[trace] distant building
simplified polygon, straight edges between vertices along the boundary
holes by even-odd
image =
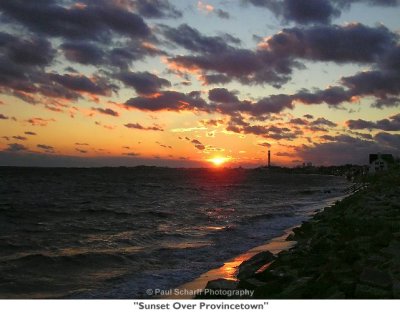
[[[373,174],[389,170],[390,166],[395,163],[394,162],[394,158],[392,154],[370,154],[369,157],[369,174]]]

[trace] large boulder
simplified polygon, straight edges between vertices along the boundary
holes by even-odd
[[[356,299],[391,299],[392,295],[389,291],[379,288],[367,285],[362,284],[358,284],[356,287],[355,291],[354,296]]]
[[[221,278],[219,279],[213,280],[208,282],[205,288],[208,289],[216,290],[220,289],[227,290],[233,290],[237,289],[238,282],[233,280],[229,280]]]
[[[388,289],[391,288],[392,284],[392,280],[390,275],[386,272],[378,270],[374,268],[366,268],[364,270],[360,276],[360,281],[363,283],[368,284],[372,286],[377,287]]]
[[[264,252],[259,253],[247,260],[241,263],[238,268],[238,272],[237,277],[240,279],[245,279],[251,277],[263,266],[267,264],[275,259],[275,257],[272,253],[268,251],[264,251]]]

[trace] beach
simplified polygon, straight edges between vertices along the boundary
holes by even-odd
[[[314,215],[310,220],[303,222],[301,226],[293,229],[293,233],[288,236],[287,240],[296,242],[292,248],[280,251],[272,261],[256,263],[250,276],[238,280],[237,288],[255,290],[252,298],[259,299],[263,298],[276,299],[387,299],[400,298],[400,179],[397,171],[387,174],[371,178],[368,187],[362,189],[332,206],[328,207]],[[211,281],[209,286],[214,287]],[[262,269],[265,264],[269,265]]]

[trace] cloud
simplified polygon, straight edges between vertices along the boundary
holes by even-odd
[[[27,138],[22,136],[13,136],[12,138],[16,140],[25,141],[27,140]]]
[[[209,54],[219,53],[233,49],[227,42],[240,43],[240,40],[230,35],[214,36],[205,36],[201,34],[198,30],[193,28],[186,24],[183,24],[176,28],[172,28],[168,26],[164,25],[161,28],[162,33],[167,39],[176,44],[183,47],[187,50],[200,53]]]
[[[206,149],[205,148],[204,144],[202,144],[199,140],[195,139],[194,138],[191,142],[197,149],[202,151]]]
[[[43,144],[38,144],[37,147],[42,150],[49,153],[54,153],[55,151],[53,146],[51,146]]]
[[[12,143],[14,144],[8,144],[8,148],[3,151],[12,152],[17,152],[26,151],[28,150],[24,145],[16,143]]]
[[[60,46],[67,60],[78,63],[86,65],[90,64],[91,65],[95,65],[102,64],[104,61],[105,54],[103,50],[93,43],[87,42],[78,41],[76,42],[70,42],[64,43]]]
[[[91,94],[102,95],[111,95],[112,91],[116,90],[115,86],[110,84],[105,78],[98,77],[94,77],[91,79],[83,75],[74,75],[66,74],[62,75],[56,74],[49,74],[50,79],[71,90],[81,92],[86,92]]]
[[[400,135],[393,135],[386,133],[382,133],[375,136],[375,141],[361,139],[346,135],[335,136],[331,142],[316,143],[312,145],[308,146],[303,145],[295,148],[297,156],[302,158],[305,161],[310,161],[317,164],[321,164],[330,165],[335,164],[339,165],[348,163],[367,164],[368,162],[368,155],[371,153],[379,153],[377,152],[398,154],[400,151]]]
[[[125,128],[126,127],[130,129],[144,130],[151,131],[164,131],[164,129],[157,125],[155,125],[147,127],[140,125],[142,124],[136,123],[127,123],[129,124],[125,124]]]
[[[267,142],[261,142],[263,143],[258,143],[259,146],[270,148],[271,146],[271,144]]]
[[[75,149],[75,150],[80,153],[82,154],[86,154],[87,152],[88,151],[78,148]]]
[[[202,36],[198,33],[178,36],[181,45],[196,53],[195,55],[180,55],[167,59],[172,67],[192,71],[196,70],[201,72],[206,83],[227,81],[233,79],[245,84],[270,84],[275,87],[279,87],[288,81],[294,69],[305,67],[299,60],[320,61],[329,61],[337,63],[368,63],[376,61],[383,54],[395,46],[398,36],[384,26],[370,27],[360,24],[350,24],[344,26],[328,25],[319,25],[306,28],[298,27],[284,29],[279,33],[264,39],[255,51],[251,50],[232,47],[221,43],[219,39]]]
[[[0,120],[3,119],[3,120],[7,120],[10,118],[4,115],[5,114],[0,114]]]
[[[212,101],[220,103],[238,103],[239,101],[238,97],[232,92],[228,91],[226,88],[214,88],[209,91],[208,97],[210,101]]]
[[[337,125],[337,124],[331,121],[321,117],[311,122],[310,125],[315,126],[319,126],[336,127]]]
[[[395,150],[398,154],[400,151],[400,134],[392,134],[384,132],[381,132],[377,134],[374,137],[376,141],[384,145],[389,148]]]
[[[340,15],[340,11],[333,6],[329,1],[323,0],[309,0],[305,1],[291,0],[284,0],[283,3],[283,18],[288,21],[293,21],[300,24],[321,23],[329,23],[334,17],[338,17]]]
[[[290,124],[302,126],[307,125],[310,123],[306,120],[301,118],[294,118],[289,121]]]
[[[226,130],[236,133],[249,134],[262,137],[267,139],[271,139],[279,141],[282,140],[287,140],[291,141],[304,134],[301,130],[295,129],[293,130],[286,127],[280,127],[273,125],[250,125],[249,123],[245,122],[239,118],[231,118],[231,120],[228,124]]]
[[[54,122],[56,120],[52,118],[50,119],[46,119],[37,117],[35,118],[31,118],[27,120],[25,120],[33,126],[47,126],[50,122]]]
[[[170,87],[171,83],[167,80],[159,77],[155,75],[148,72],[122,72],[117,75],[117,78],[121,81],[127,86],[133,87],[138,94],[141,95],[153,94],[159,91],[164,87]]]
[[[241,0],[245,3],[248,3],[258,7],[264,7],[269,10],[285,22],[294,22],[300,24],[305,24],[322,23],[320,24],[330,23],[335,18],[339,17],[343,10],[347,9],[354,3],[364,3],[369,5],[382,6],[394,6],[400,3],[396,0],[349,0],[351,1],[343,0],[309,0],[305,1],[293,0],[282,0],[278,1],[270,0]]]
[[[218,14],[216,15],[222,19],[230,19],[230,15],[229,12],[225,11],[221,9],[217,9],[216,11],[215,9],[215,13]]]
[[[26,131],[25,133],[24,131],[25,135],[27,135],[33,136],[38,135],[34,132],[30,131]]]
[[[400,114],[397,114],[385,119],[379,120],[375,122],[363,120],[363,119],[354,120],[350,120],[346,121],[346,125],[351,129],[353,130],[372,129],[378,129],[386,131],[400,131]]]
[[[28,39],[23,38],[19,38],[13,35],[4,32],[0,32],[0,50],[13,62],[19,64],[31,66],[38,66],[49,65],[53,60],[56,54],[56,50],[52,48],[51,43],[47,40],[43,38],[35,37],[34,36]]]
[[[43,35],[68,39],[107,41],[115,34],[126,36],[133,38],[145,38],[151,35],[150,29],[140,16],[130,11],[125,7],[119,6],[112,1],[98,0],[99,1],[87,0],[83,0],[80,5],[76,3],[70,6],[63,6],[63,1],[41,0],[36,1],[12,0],[2,0],[0,3],[0,11],[8,18],[23,25],[30,30]]]
[[[188,94],[178,92],[174,91],[162,91],[151,97],[140,97],[132,98],[125,103],[126,108],[135,108],[140,110],[149,111],[155,111],[168,110],[172,111],[199,110],[207,110],[207,104],[200,96],[199,92],[192,92]]]
[[[111,109],[107,108],[106,109],[102,108],[98,108],[92,107],[92,110],[99,112],[99,113],[112,116],[117,117],[119,116],[119,113]]]
[[[138,14],[145,17],[150,18],[179,18],[183,16],[182,12],[180,11],[167,0],[135,0],[133,3],[134,7]]]
[[[131,157],[137,157],[141,155],[138,153],[130,152],[128,153],[123,153],[122,155],[128,156]]]

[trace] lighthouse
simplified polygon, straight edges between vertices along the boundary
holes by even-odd
[[[268,169],[271,165],[271,154],[269,149],[268,152]]]

